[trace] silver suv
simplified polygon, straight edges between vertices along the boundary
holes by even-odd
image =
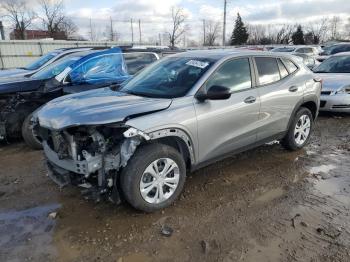
[[[315,120],[318,114],[321,82],[313,77],[312,72],[294,57],[289,55],[246,51],[192,51],[167,57],[149,66],[123,85],[118,91],[112,88],[95,90],[58,98],[45,105],[36,115],[34,120],[37,124],[36,129],[42,140],[49,170],[50,177],[62,186],[69,184],[85,187],[84,194],[98,200],[104,197],[116,202],[120,202],[120,197],[137,209],[150,212],[169,206],[181,194],[186,178],[186,173],[218,160],[276,139],[287,149],[297,150],[303,147],[309,140]]]

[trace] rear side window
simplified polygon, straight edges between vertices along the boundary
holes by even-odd
[[[235,59],[224,63],[209,79],[206,84],[207,89],[214,85],[227,87],[231,89],[231,92],[234,92],[250,88],[252,87],[252,83],[251,76],[250,67],[248,58],[242,58],[240,59]]]
[[[291,60],[284,58],[282,60],[290,74],[296,71],[298,68]]]
[[[285,78],[289,74],[286,68],[283,63],[282,63],[280,59],[276,60],[278,61],[278,64],[280,72],[281,78]]]
[[[259,81],[260,85],[264,85],[276,82],[280,80],[281,79],[279,69],[276,58],[266,57],[256,57],[255,59],[259,77]]]
[[[132,75],[136,74],[139,71],[143,69],[143,68],[157,60],[157,57],[152,53],[145,53],[139,52],[141,53],[125,53],[123,54],[127,68],[129,74]]]

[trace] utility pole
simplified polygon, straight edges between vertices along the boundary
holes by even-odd
[[[96,40],[94,38],[94,35],[92,25],[92,21],[91,17],[89,22],[90,30],[90,40],[92,41]]]
[[[142,39],[141,26],[141,21],[140,18],[138,22],[139,24],[139,43],[141,44],[142,43]]]
[[[207,20],[203,19],[203,46],[205,46],[206,42],[206,21]]]
[[[114,41],[114,35],[113,22],[112,17],[110,17],[110,41]]]
[[[226,44],[226,21],[227,5],[227,0],[224,0],[224,14],[223,29],[223,46],[227,45]]]
[[[131,23],[131,31],[132,41],[131,41],[133,45],[134,41],[134,36],[133,25],[133,21],[132,17],[130,21]]]

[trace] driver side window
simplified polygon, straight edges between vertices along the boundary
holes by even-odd
[[[240,59],[235,59],[225,62],[209,79],[206,84],[207,91],[211,86],[223,86],[229,88],[231,92],[235,92],[251,88],[252,87],[252,83],[250,67],[249,60],[248,58],[238,58]]]

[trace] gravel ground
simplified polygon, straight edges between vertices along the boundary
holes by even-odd
[[[127,205],[115,206],[108,203],[95,203],[83,200],[78,189],[68,188],[61,190],[46,177],[42,152],[29,150],[23,143],[0,146],[0,261],[200,261],[349,261],[350,253],[350,115],[323,115],[318,119],[312,141],[304,150],[293,152],[284,151],[278,143],[272,143],[214,164],[189,175],[181,198],[171,207],[153,214],[146,214],[135,211]],[[164,233],[172,233],[169,237]]]

